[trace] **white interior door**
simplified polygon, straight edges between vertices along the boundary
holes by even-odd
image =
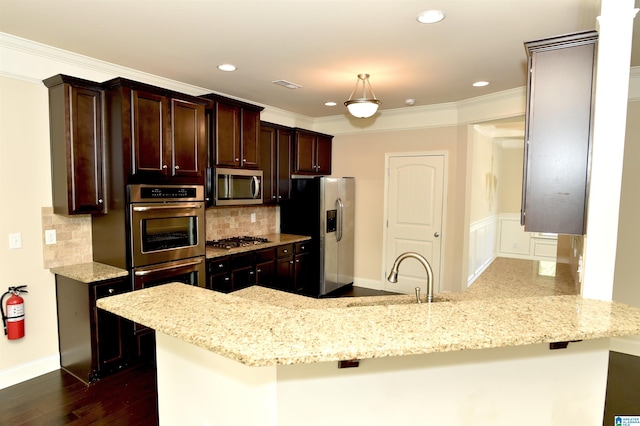
[[[420,253],[428,260],[433,270],[435,292],[440,291],[443,211],[444,187],[444,171],[445,159],[444,155],[418,155],[394,155],[388,157],[386,222],[385,275],[385,290],[411,294],[415,292],[415,287],[420,287],[422,294],[426,294],[426,273],[423,267],[417,260],[410,258],[404,260],[399,269],[398,282],[394,284],[387,281],[386,277],[398,255],[408,251]]]

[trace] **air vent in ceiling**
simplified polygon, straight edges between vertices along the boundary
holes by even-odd
[[[272,83],[291,89],[297,89],[301,88],[301,86],[297,84],[284,80],[276,80]]]

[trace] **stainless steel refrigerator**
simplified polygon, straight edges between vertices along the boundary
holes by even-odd
[[[353,284],[354,264],[355,179],[351,177],[336,178],[327,177],[315,177],[311,178],[293,178],[290,199],[280,205],[281,232],[286,233],[311,236],[309,262],[309,283],[305,286],[307,294],[318,297],[329,294],[343,287]]]

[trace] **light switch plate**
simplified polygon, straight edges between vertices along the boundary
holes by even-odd
[[[21,233],[17,232],[19,233],[13,233],[9,234],[9,248],[12,249],[18,249],[22,247],[21,237]]]

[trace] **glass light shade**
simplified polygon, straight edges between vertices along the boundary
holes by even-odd
[[[381,102],[377,99],[371,88],[369,81],[369,74],[358,74],[358,79],[354,88],[348,100],[344,102],[344,104],[352,115],[358,118],[368,118],[375,114]],[[361,97],[354,99],[354,94],[361,93]]]
[[[367,118],[373,116],[376,112],[379,105],[379,101],[375,100],[354,100],[345,102],[345,104],[352,115],[358,118]]]

